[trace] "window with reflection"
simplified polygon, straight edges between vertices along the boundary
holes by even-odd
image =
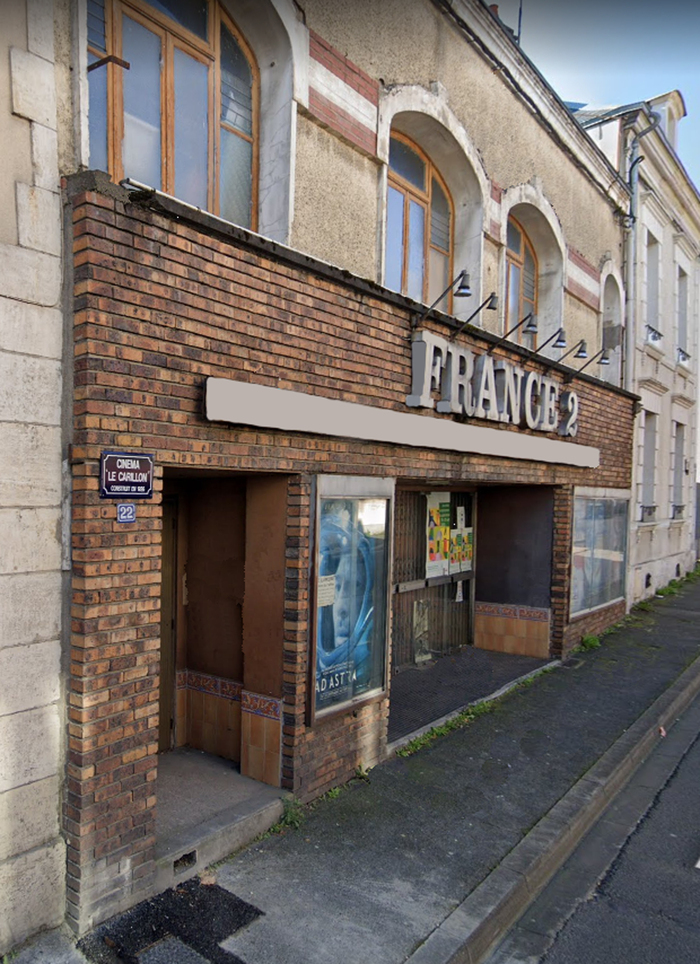
[[[447,288],[452,277],[453,213],[452,203],[444,183],[427,156],[414,144],[402,135],[394,133],[390,140],[385,259],[385,286],[421,302],[432,303]],[[444,304],[448,311],[452,305]]]
[[[509,217],[507,227],[506,278],[506,307],[505,330],[510,330],[529,314],[537,315],[537,298],[538,276],[537,262],[534,249],[524,229],[514,217]],[[515,331],[511,337],[520,344],[532,350],[536,348],[536,334],[523,333],[524,324]]]
[[[220,5],[210,0],[154,0],[150,3],[133,0],[87,0],[90,167],[108,171],[115,181],[129,178],[172,195],[244,227],[256,228],[256,179],[258,72],[250,48]]]
[[[625,593],[626,554],[628,523],[628,501],[623,499],[589,497],[576,495],[574,503],[573,551],[571,573],[571,615],[597,608],[623,598]]]

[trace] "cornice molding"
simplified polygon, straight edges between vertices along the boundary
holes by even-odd
[[[654,378],[650,377],[645,377],[638,379],[637,390],[645,389],[648,390],[654,394],[661,396],[665,395],[669,390],[669,386]]]
[[[695,405],[695,399],[683,393],[676,393],[671,394],[671,402],[677,404],[686,409],[691,410]]]

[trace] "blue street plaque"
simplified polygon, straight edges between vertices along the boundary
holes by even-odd
[[[117,523],[130,523],[136,521],[136,504],[117,504]]]

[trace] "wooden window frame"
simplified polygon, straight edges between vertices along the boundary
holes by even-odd
[[[418,204],[425,210],[424,252],[423,250],[424,265],[422,299],[427,304],[430,279],[430,253],[431,249],[445,255],[445,251],[431,243],[432,186],[433,178],[438,182],[447,199],[450,212],[450,223],[448,261],[448,270],[449,278],[453,278],[454,236],[455,211],[451,194],[441,174],[424,151],[413,141],[405,135],[397,131],[392,131],[389,137],[404,144],[419,157],[425,166],[426,189],[423,193],[412,183],[403,178],[388,165],[388,184],[402,194],[404,200],[403,219],[403,237],[401,293],[406,293],[408,285],[409,233],[409,222],[410,200]],[[446,306],[448,311],[452,311],[452,292],[450,291]]]
[[[251,181],[251,213],[249,229],[257,231],[259,187],[260,72],[252,49],[228,14],[216,0],[208,0],[208,38],[204,40],[142,0],[105,0],[105,39],[106,53],[118,58],[123,63],[108,62],[103,66],[107,71],[107,154],[110,173],[117,183],[125,177],[121,147],[124,134],[123,59],[121,23],[124,14],[160,38],[164,66],[161,73],[161,191],[175,196],[174,144],[175,140],[174,67],[174,50],[179,49],[208,67],[208,108],[209,114],[207,175],[207,209],[218,216],[220,199],[220,131],[222,127],[252,144]],[[231,33],[249,64],[252,78],[252,134],[248,135],[221,121],[221,90],[220,75],[221,29],[222,24]],[[88,53],[104,59],[105,53],[88,44]]]
[[[522,252],[520,256],[506,244],[505,312],[504,332],[508,331],[524,318],[531,311],[536,316],[538,311],[539,264],[536,252],[525,229],[517,219],[511,215],[508,218],[508,225],[513,225],[520,235],[522,244]],[[511,265],[518,267],[521,273],[521,282],[518,303],[518,318],[511,318],[509,314],[510,298],[510,285]],[[534,287],[534,301],[524,298],[524,276],[525,254],[526,248],[530,252],[535,266]],[[518,344],[523,344],[522,328],[518,328],[513,334]],[[537,334],[532,334],[532,350],[537,348]]]
[[[215,162],[212,181],[215,194],[215,210],[219,212],[220,192],[219,159],[220,153],[220,130],[222,126],[228,131],[252,144],[251,187],[251,230],[257,230],[257,219],[259,184],[259,134],[260,112],[260,72],[251,48],[228,14],[222,9],[221,4],[213,4],[217,9],[215,36],[215,49],[216,71],[214,118],[216,127],[215,142]],[[228,29],[240,47],[249,64],[253,78],[252,103],[252,135],[248,136],[231,125],[221,121],[221,85],[220,81],[221,29],[222,24]]]

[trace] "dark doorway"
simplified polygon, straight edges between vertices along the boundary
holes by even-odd
[[[163,562],[161,596],[161,715],[159,750],[188,745],[236,762],[240,761],[241,722],[240,695],[243,684],[242,614],[244,591],[246,528],[246,479],[241,477],[166,479],[163,509]]]
[[[175,723],[175,675],[176,653],[176,591],[177,569],[177,521],[178,513],[177,498],[165,498],[163,502],[162,555],[161,610],[160,636],[161,640],[160,663],[159,742],[159,753],[172,749]]]

